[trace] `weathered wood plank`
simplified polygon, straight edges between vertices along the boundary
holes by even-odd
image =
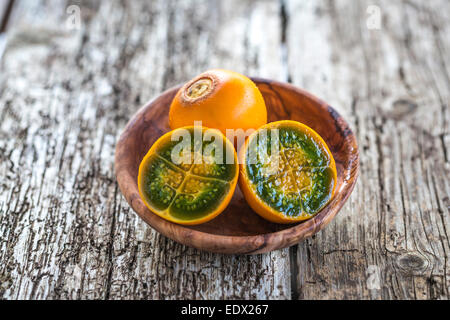
[[[289,1],[287,8],[289,20],[288,55],[293,82],[317,94],[329,102],[352,123],[359,140],[361,163],[360,180],[347,206],[327,229],[298,246],[296,284],[297,296],[301,298],[336,298],[415,299],[448,298],[449,212],[449,187],[448,136],[449,102],[448,69],[449,57],[448,42],[443,39],[450,26],[448,16],[449,2],[434,3],[428,6],[410,1],[392,3],[387,1],[358,2],[356,6],[348,1],[324,2]],[[382,16],[381,30],[366,28],[369,5],[376,5]]]
[[[290,297],[289,257],[286,250],[258,256],[228,256],[211,254],[184,247],[160,235],[144,224],[130,209],[118,190],[113,171],[114,147],[122,128],[139,106],[166,88],[181,82],[210,67],[223,67],[274,78],[279,76],[280,65],[278,3],[239,1],[226,5],[222,2],[176,2],[156,1],[150,2],[88,1],[76,2],[81,12],[81,29],[68,29],[66,22],[69,17],[66,9],[72,2],[49,6],[46,1],[19,1],[13,15],[13,24],[0,75],[1,150],[0,173],[3,178],[0,194],[0,297],[14,299],[102,298],[119,299],[148,298],[154,299],[193,298],[262,298],[281,299]],[[269,21],[272,26],[269,42],[263,41],[258,32]]]
[[[214,298],[218,299],[229,298],[286,298],[290,296],[289,281],[289,258],[286,250],[254,257],[216,255],[199,251],[175,244],[158,234],[154,234],[154,252],[149,255],[145,247],[136,251],[136,255],[142,259],[136,260],[140,272],[124,272],[122,266],[113,270],[111,283],[114,288],[113,298],[120,298],[124,296],[136,296],[142,298],[188,298],[195,299]],[[277,37],[272,44],[265,43],[268,53],[263,53],[257,48],[263,46],[252,38],[250,29],[260,27],[264,20],[257,20],[253,17],[277,17],[277,6],[269,6],[253,5],[249,2],[237,2],[224,5],[220,3],[211,3],[207,6],[195,7],[192,2],[172,3],[162,8],[159,24],[169,23],[166,27],[168,43],[166,49],[164,76],[163,80],[165,88],[181,82],[208,68],[221,67],[248,73],[249,64],[258,71],[270,73],[259,64],[251,63],[254,59],[251,55],[253,49],[266,59],[278,61],[277,51],[271,53],[269,46],[277,46]],[[147,283],[156,280],[158,290],[154,292]],[[135,58],[137,66],[145,62],[145,56]],[[126,285],[131,281],[137,282],[135,288]],[[131,258],[133,253],[129,251],[123,256]],[[278,30],[275,24],[274,33]]]
[[[1,0],[0,3],[0,60],[1,60],[3,53],[6,41],[6,30],[8,25],[10,14],[12,10],[14,4],[14,0]]]

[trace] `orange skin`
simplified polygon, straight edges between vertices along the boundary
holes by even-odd
[[[267,112],[265,103],[261,93],[254,83],[248,78],[236,72],[220,69],[214,69],[205,72],[199,75],[184,85],[178,92],[172,102],[169,113],[169,124],[172,129],[194,124],[194,121],[202,121],[202,125],[211,128],[216,128],[226,135],[226,129],[242,129],[245,131],[249,129],[256,129],[267,123]]]
[[[257,130],[249,136],[244,145],[239,152],[239,165],[240,169],[239,180],[239,186],[247,202],[255,212],[265,219],[275,223],[288,224],[310,219],[310,216],[289,217],[269,206],[259,198],[253,189],[251,181],[249,180],[245,164],[246,162],[245,152],[249,142],[258,132]],[[281,124],[288,124],[299,128],[313,137],[315,141],[319,142],[330,156],[330,164],[329,166],[333,172],[334,184],[330,201],[334,195],[336,187],[337,173],[335,162],[331,152],[322,137],[311,128],[303,124],[296,121],[286,120],[282,120],[280,121],[272,122],[258,129],[268,129],[275,128]]]
[[[216,210],[205,216],[199,219],[187,221],[178,219],[170,215],[167,210],[161,211],[151,206],[151,204],[147,202],[143,192],[143,169],[146,162],[162,145],[171,140],[172,130],[159,138],[152,146],[144,157],[139,167],[138,178],[138,189],[141,198],[149,210],[162,218],[172,222],[184,225],[195,225],[204,223],[211,220],[220,214],[228,205],[234,193],[235,188],[237,184],[239,174],[239,170],[236,170],[236,174],[230,182],[230,190]],[[237,164],[237,153],[230,141],[223,136],[225,143],[227,144],[227,148],[231,148],[234,152],[234,163]],[[220,133],[218,130],[204,127],[201,128],[204,130],[213,130]],[[181,129],[189,129],[194,127],[192,126],[186,126]]]

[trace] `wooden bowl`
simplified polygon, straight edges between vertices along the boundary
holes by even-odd
[[[180,86],[169,89],[140,109],[128,123],[117,144],[115,159],[115,169],[119,186],[127,201],[142,219],[160,233],[180,243],[207,251],[232,254],[251,254],[262,253],[290,246],[316,233],[331,221],[344,204],[356,183],[359,165],[358,149],[356,139],[345,120],[329,105],[308,93],[289,84],[258,78],[252,78],[262,93],[268,109],[268,121],[291,119],[301,122],[311,127],[321,135],[328,145],[336,162],[338,179],[335,195],[328,205],[311,219],[301,223],[285,225],[268,222],[251,210],[238,187],[229,205],[220,215],[209,222],[195,226],[184,226],[169,222],[152,213],[144,204],[138,193],[137,179],[139,164],[151,146],[161,135],[170,130],[168,124],[169,106]]]

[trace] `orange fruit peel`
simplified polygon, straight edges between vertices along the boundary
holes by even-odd
[[[246,200],[253,210],[265,219],[277,223],[293,223],[309,219],[319,212],[333,197],[336,186],[337,177],[336,166],[332,154],[323,139],[312,129],[305,125],[295,121],[283,120],[266,124],[250,135],[239,153],[240,167],[239,185]]]
[[[215,128],[219,130],[225,135],[227,129],[237,130],[242,129],[244,132],[250,129],[256,129],[267,123],[267,112],[265,103],[261,93],[253,81],[241,74],[231,71],[220,69],[214,69],[205,72],[197,76],[186,84],[178,91],[171,104],[169,112],[169,124],[172,130],[181,127],[195,124],[195,121],[202,121],[201,125],[211,128]]]

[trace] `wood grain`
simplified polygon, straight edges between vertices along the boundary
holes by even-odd
[[[14,4],[14,0],[2,0],[0,3],[0,34],[6,31],[7,26],[12,8]]]
[[[356,5],[350,1],[308,2],[286,1],[287,22],[288,63],[292,82],[322,97],[332,105],[349,121],[357,136],[360,149],[361,175],[350,200],[330,227],[298,245],[292,253],[299,271],[292,286],[298,298],[347,299],[449,299],[449,222],[450,169],[448,156],[449,142],[449,44],[444,35],[450,31],[449,2],[439,1],[429,5],[418,1],[359,1]],[[370,30],[365,26],[369,15],[366,11],[369,5],[376,5],[380,10],[382,21],[379,29]]]
[[[78,0],[68,1],[16,0],[8,26],[6,50],[0,64],[0,297],[7,299],[90,299],[234,299],[238,298],[289,299],[449,299],[450,165],[449,104],[450,46],[447,38],[450,33],[449,2],[444,0],[365,1],[263,1],[104,1]],[[178,244],[154,231],[133,213],[118,189],[114,173],[114,150],[121,131],[139,107],[154,96],[212,67],[222,67],[283,82],[291,82],[328,102],[348,121],[357,138],[360,149],[360,176],[350,199],[326,229],[292,247],[260,255],[230,256],[202,252]],[[81,30],[66,30],[67,6],[79,5],[82,17]],[[368,5],[378,5],[381,15],[381,28],[370,30],[366,27]]]
[[[204,299],[249,299],[256,298],[287,299],[290,295],[289,257],[287,249],[256,256],[227,256],[202,252],[178,244],[156,232],[135,215],[121,194],[115,181],[114,152],[116,143],[127,122],[143,103],[167,89],[215,65],[272,78],[279,77],[278,26],[276,20],[269,21],[273,36],[270,41],[252,40],[242,30],[257,29],[278,12],[278,5],[252,4],[239,1],[223,7],[213,3],[197,8],[188,1],[121,2],[73,1],[53,3],[32,0],[17,1],[10,22],[9,40],[0,70],[1,145],[0,176],[4,177],[0,184],[0,297],[12,299]],[[65,29],[66,7],[73,4],[79,4],[83,20],[80,31]],[[256,51],[261,59],[274,62],[266,67],[253,62]],[[228,46],[230,36],[239,44],[235,49]],[[200,31],[186,36],[186,26]],[[243,19],[251,8],[252,19]]]

